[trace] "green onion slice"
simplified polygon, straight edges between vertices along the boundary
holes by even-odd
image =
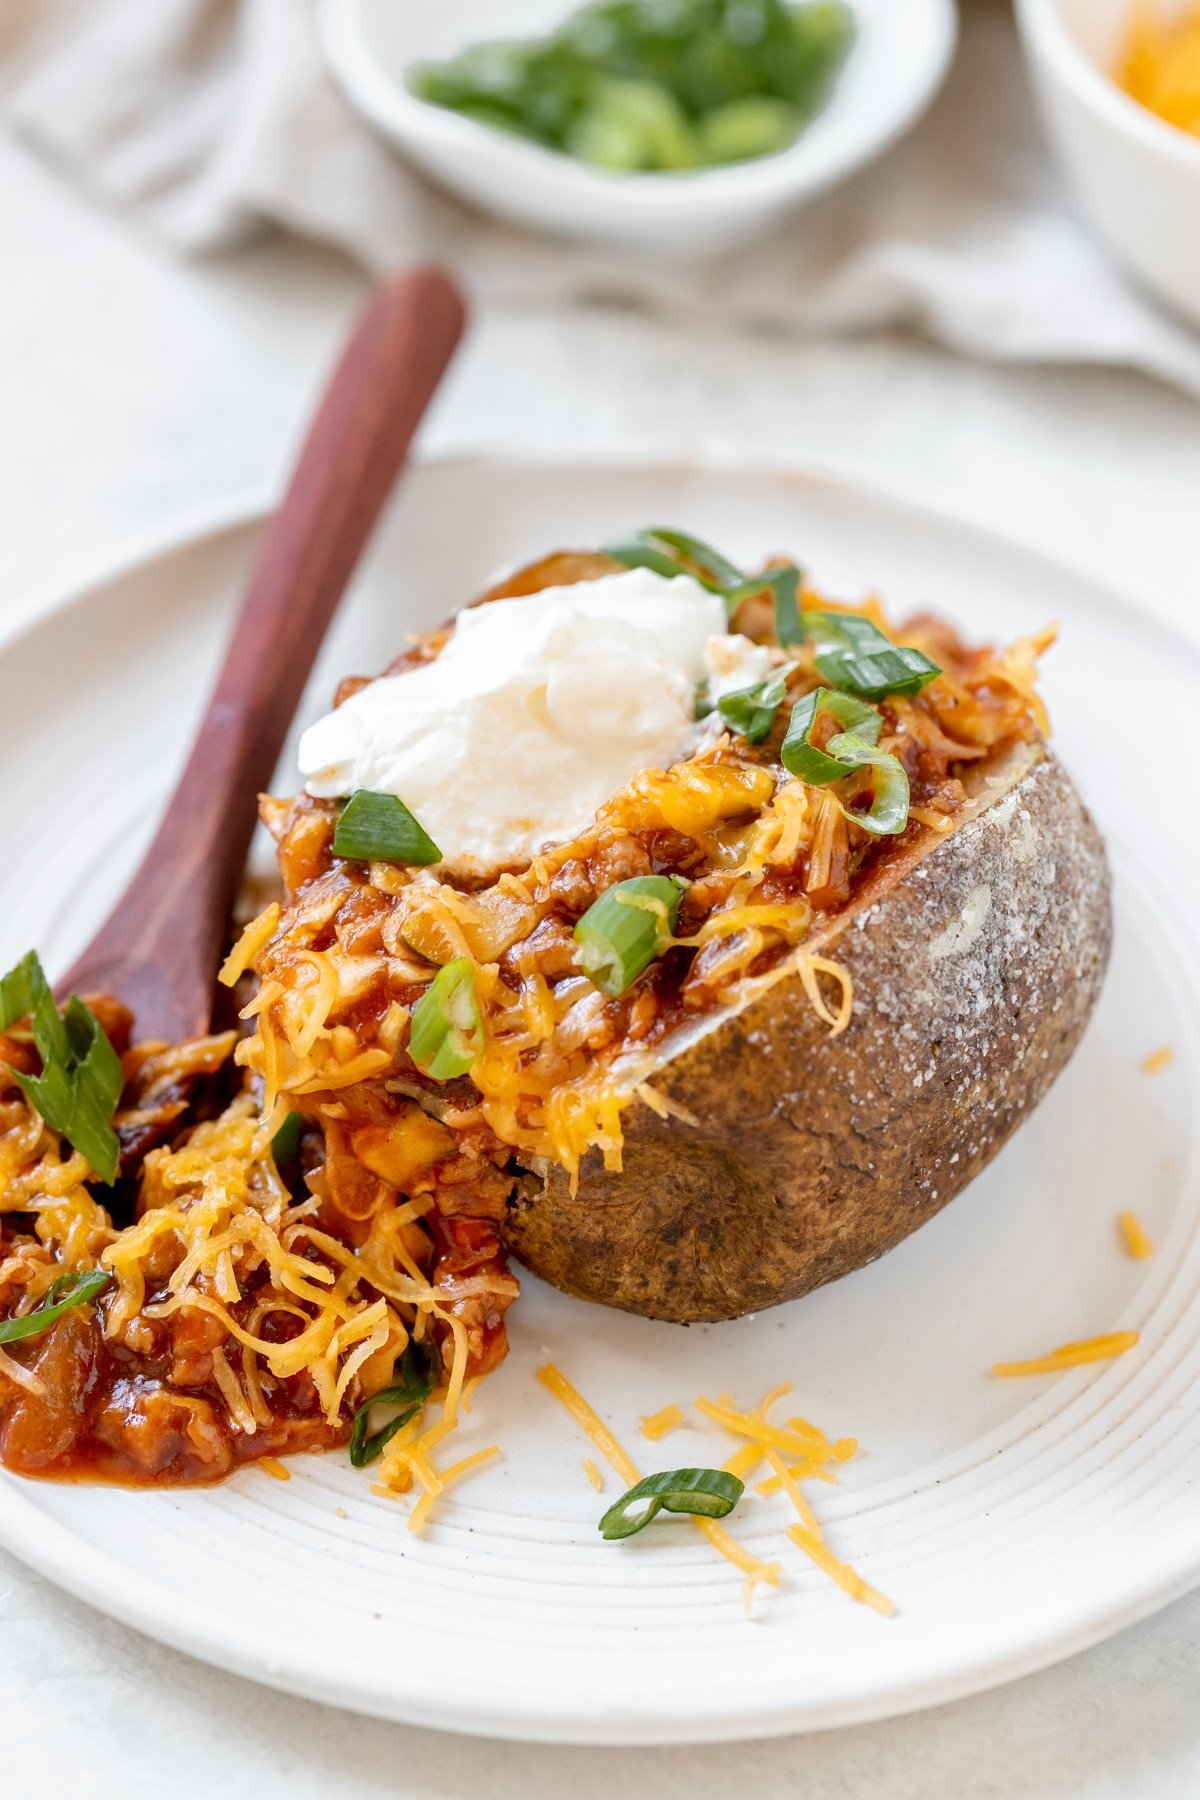
[[[915,695],[942,671],[916,648],[895,645],[872,622],[861,615],[811,611],[804,615],[805,634],[814,646],[814,660],[819,673],[830,686],[871,699],[881,699],[888,695]]]
[[[738,1477],[723,1470],[710,1468],[686,1468],[661,1472],[644,1478],[631,1488],[605,1512],[598,1525],[603,1538],[611,1541],[630,1537],[645,1527],[661,1510],[713,1518],[725,1518],[744,1493],[744,1484]],[[629,1508],[638,1502],[647,1503],[630,1517]]]
[[[120,1059],[94,1013],[74,995],[61,1015],[38,956],[30,951],[0,982],[0,1029],[6,1029],[28,1013],[32,1037],[44,1065],[38,1077],[13,1072],[25,1095],[47,1124],[59,1132],[85,1158],[94,1174],[108,1186],[117,1178],[121,1145],[111,1123],[124,1086]]]
[[[713,547],[697,537],[672,529],[660,527],[651,527],[639,535],[656,544],[665,545],[692,566],[682,571],[694,574],[697,569],[716,586],[723,589],[740,584],[746,579],[745,574]]]
[[[805,695],[795,704],[781,750],[781,761],[788,771],[812,785],[822,786],[844,778],[848,766],[833,755],[814,746],[809,740],[819,712],[829,713],[843,728],[843,732],[852,734],[869,745],[876,745],[882,729],[882,718],[878,711],[849,695],[820,688]]]
[[[602,545],[602,552],[628,569],[646,568],[669,579],[688,573],[678,561],[645,542],[639,536],[627,541]]]
[[[627,989],[666,946],[677,921],[681,890],[686,884],[681,877],[648,876],[632,878],[615,884],[598,898],[573,928],[581,965],[594,984],[610,997],[617,997]]]
[[[273,1136],[270,1147],[276,1169],[280,1171],[295,1158],[298,1151],[303,1123],[303,1115],[297,1111],[290,1111]]]
[[[41,1301],[27,1314],[0,1322],[0,1346],[21,1341],[40,1334],[68,1311],[90,1302],[110,1285],[113,1276],[103,1270],[78,1270],[65,1273],[56,1278]]]
[[[376,1460],[393,1436],[416,1415],[433,1391],[434,1381],[431,1362],[422,1346],[410,1340],[400,1359],[401,1382],[373,1395],[356,1411],[349,1446],[350,1461],[355,1468],[362,1468]],[[368,1431],[372,1409],[383,1406],[398,1406],[401,1410],[387,1424],[373,1434]]]
[[[812,786],[826,786],[841,780],[860,767],[870,766],[874,770],[872,807],[865,814],[840,806],[845,817],[875,835],[893,835],[903,830],[907,822],[910,795],[907,775],[896,757],[876,747],[883,723],[878,710],[847,694],[818,689],[802,697],[794,707],[780,754],[784,768]],[[818,713],[828,713],[846,729],[832,737],[824,751],[810,742]]]
[[[338,819],[331,848],[336,856],[355,860],[387,862],[392,864],[429,866],[442,860],[442,853],[414,816],[398,797],[361,788],[351,796]]]
[[[651,527],[638,532],[629,540],[603,546],[603,552],[629,568],[644,567],[671,578],[687,575],[710,591],[723,594],[732,587],[740,587],[746,580],[745,574],[712,546],[694,536],[668,528]]]
[[[786,691],[787,680],[797,665],[786,664],[773,671],[763,682],[751,687],[730,692],[719,699],[717,708],[726,724],[753,745],[760,743],[769,735]]]
[[[804,574],[797,566],[789,564],[742,579],[738,586],[725,591],[724,597],[730,618],[742,600],[769,590],[773,597],[776,640],[781,647],[792,647],[803,642],[806,635],[799,608],[799,590]]]
[[[873,769],[873,794],[871,808],[864,814],[838,803],[846,818],[876,836],[897,834],[904,830],[908,820],[910,797],[909,781],[903,766],[893,754],[876,749],[851,733],[842,733],[830,740],[829,749],[843,762],[855,768],[868,766]]]
[[[37,953],[30,950],[0,981],[0,1031],[5,1031],[12,1025],[32,1014],[41,989],[47,986]]]
[[[413,1008],[410,1026],[409,1053],[414,1063],[429,1077],[442,1082],[467,1073],[483,1052],[484,1034],[475,992],[475,966],[469,957],[460,957],[443,966]]]

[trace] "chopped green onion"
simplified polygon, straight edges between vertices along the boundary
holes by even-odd
[[[29,951],[0,981],[0,1031],[5,1031],[12,1025],[32,1014],[39,991],[39,984],[45,986],[45,979],[36,951]]]
[[[910,798],[909,780],[903,766],[893,754],[876,749],[852,733],[842,733],[831,739],[828,748],[844,763],[853,767],[871,767],[873,771],[873,792],[871,808],[864,814],[838,803],[846,818],[876,836],[893,835],[904,831],[908,821]]]
[[[28,1013],[34,1042],[44,1065],[38,1077],[12,1072],[27,1098],[48,1125],[59,1133],[84,1157],[94,1174],[108,1186],[117,1178],[121,1145],[112,1124],[124,1081],[120,1059],[94,1013],[75,995],[61,1015],[37,954],[30,951],[0,982],[0,1029],[5,1029]]]
[[[793,564],[766,570],[761,574],[745,577],[737,587],[725,591],[724,597],[731,619],[740,601],[767,590],[773,595],[776,640],[781,647],[791,647],[804,642],[805,633],[801,620],[798,597],[803,572]]]
[[[824,100],[853,40],[853,12],[838,0],[813,0],[799,6],[784,0],[589,0],[547,35],[523,40],[469,43],[448,60],[417,65],[406,74],[411,90],[421,99],[612,170],[674,172],[776,153],[791,143]]]
[[[332,848],[336,856],[356,860],[385,862],[394,864],[428,866],[441,861],[442,853],[414,816],[398,797],[360,788],[352,795],[339,817],[334,834]]]
[[[838,802],[845,817],[875,835],[892,835],[902,831],[907,823],[910,793],[907,775],[896,757],[876,748],[883,721],[877,710],[850,695],[817,688],[796,703],[781,750],[781,760],[786,770],[813,786],[826,786],[841,780],[860,767],[870,766],[874,770],[872,807],[865,814],[854,811]],[[824,751],[811,743],[811,736],[818,713],[828,713],[846,729],[830,738]]]
[[[442,1082],[467,1073],[484,1051],[484,1034],[475,992],[475,967],[470,958],[460,957],[444,965],[417,1002],[411,1016],[409,1050],[413,1062],[429,1077]]]
[[[769,735],[786,691],[787,679],[797,665],[786,664],[773,671],[765,681],[757,685],[725,694],[718,700],[717,708],[725,722],[751,744],[759,744]]]
[[[112,1276],[104,1270],[68,1271],[55,1279],[41,1301],[27,1314],[0,1322],[0,1346],[21,1341],[40,1334],[68,1311],[90,1302],[111,1284]]]
[[[416,1415],[433,1391],[434,1379],[430,1360],[422,1346],[410,1340],[400,1359],[401,1382],[373,1395],[356,1411],[349,1446],[351,1464],[357,1468],[365,1467],[377,1459],[393,1436]],[[385,1426],[373,1433],[368,1432],[372,1409],[382,1406],[398,1406],[401,1410]]]
[[[604,1538],[611,1541],[629,1537],[643,1529],[661,1510],[712,1518],[723,1518],[734,1508],[744,1492],[744,1484],[738,1477],[723,1470],[710,1468],[688,1468],[666,1471],[646,1477],[632,1487],[603,1514],[598,1527]],[[647,1504],[630,1518],[629,1507],[640,1500]]]
[[[712,546],[694,536],[669,528],[651,527],[639,535],[651,541],[665,545],[710,578],[712,582],[722,588],[739,584],[746,579],[745,574]]]
[[[573,928],[581,965],[595,985],[611,997],[619,997],[660,953],[676,926],[681,889],[685,884],[680,877],[646,876],[621,881],[602,893]]]
[[[870,745],[877,743],[882,727],[882,718],[878,711],[849,695],[819,688],[803,696],[795,705],[781,751],[781,761],[788,771],[812,785],[821,786],[842,779],[847,772],[846,764],[811,743],[811,734],[819,712],[828,713],[847,731]]]
[[[272,1138],[270,1147],[272,1158],[278,1171],[282,1172],[285,1167],[294,1160],[298,1152],[304,1116],[298,1111],[290,1111]]]
[[[674,95],[661,83],[624,77],[600,78],[593,83],[587,105],[566,132],[563,148],[579,160],[615,170],[692,168],[701,160],[699,148],[690,122]]]
[[[731,617],[740,601],[768,590],[773,594],[777,643],[784,647],[800,644],[805,640],[798,598],[803,571],[790,564],[749,576],[709,544],[689,534],[662,527],[648,527],[629,540],[603,546],[603,552],[628,568],[644,567],[670,578],[687,575],[723,598]]]
[[[669,579],[673,579],[688,572],[678,560],[667,555],[642,540],[640,536],[630,540],[603,545],[602,552],[628,569],[646,568]]]
[[[915,695],[942,671],[916,648],[895,645],[871,621],[860,615],[810,611],[803,616],[805,631],[814,648],[814,660],[819,673],[830,686],[874,700],[891,695]]]
[[[730,101],[705,113],[699,121],[698,139],[706,160],[715,164],[735,163],[773,154],[787,147],[797,138],[804,119],[796,108],[775,97],[752,95]]]

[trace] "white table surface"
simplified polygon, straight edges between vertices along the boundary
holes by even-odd
[[[0,1629],[5,1675],[0,1711],[0,1790],[143,1799],[363,1800],[376,1795],[418,1800],[592,1800],[688,1791],[698,1800],[740,1792],[834,1800],[1174,1800],[1200,1790],[1200,1594],[1059,1668],[931,1714],[813,1737],[698,1750],[594,1751],[477,1742],[365,1721],[259,1689],[154,1645],[74,1602],[0,1552]],[[1200,638],[1200,408],[1137,376],[968,365],[911,340],[792,344],[594,312],[563,319],[531,311],[481,319],[425,431],[426,449],[746,457],[772,463],[837,462],[942,501],[1090,568]],[[14,145],[0,143],[0,637],[34,619],[57,595],[190,524],[277,492],[292,441],[362,283],[335,260],[281,241],[210,266],[184,266],[79,199]]]

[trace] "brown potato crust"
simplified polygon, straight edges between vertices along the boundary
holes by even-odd
[[[1111,938],[1110,880],[1101,837],[1061,764],[1041,745],[1023,748],[987,774],[964,823],[896,864],[808,947],[835,956],[854,978],[854,1010],[847,1030],[831,1039],[794,974],[739,1009],[731,1008],[663,1045],[660,1065],[648,1075],[657,1090],[696,1116],[698,1126],[660,1117],[635,1098],[625,1112],[624,1172],[611,1175],[590,1152],[574,1198],[562,1169],[543,1171],[511,1198],[505,1232],[508,1245],[530,1269],[574,1296],[679,1323],[728,1319],[793,1299],[882,1255],[940,1210],[986,1165],[1051,1086],[1080,1039],[1103,982]]]

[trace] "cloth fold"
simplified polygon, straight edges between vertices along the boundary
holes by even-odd
[[[94,191],[188,253],[220,250],[272,225],[336,246],[373,271],[428,258],[461,266],[482,303],[616,303],[798,332],[848,333],[907,324],[965,353],[988,358],[1114,364],[1139,368],[1200,395],[1200,340],[1138,292],[1079,221],[1041,138],[1009,8],[998,0],[965,0],[961,44],[944,91],[910,137],[852,180],[796,216],[775,238],[733,256],[693,266],[658,265],[585,244],[535,237],[475,212],[429,186],[355,116],[324,69],[310,0],[14,0],[0,28],[0,90],[9,124]]]

